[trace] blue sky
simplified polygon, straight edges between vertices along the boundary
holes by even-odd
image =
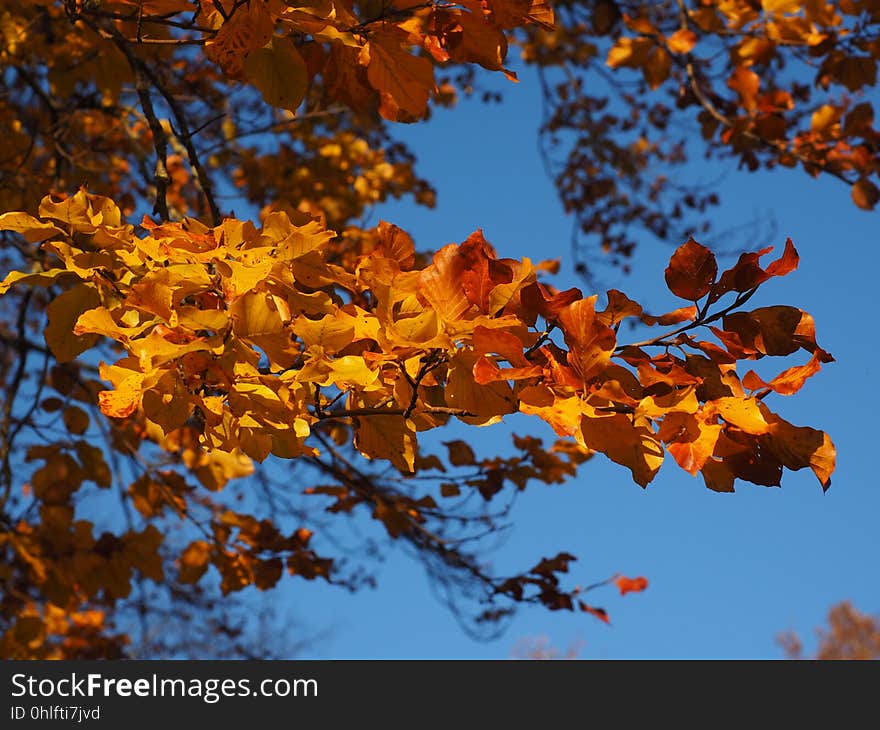
[[[669,461],[645,492],[632,482],[626,470],[600,457],[583,466],[577,478],[561,486],[529,488],[519,499],[513,513],[514,531],[488,558],[500,569],[525,568],[564,549],[580,557],[572,567],[574,582],[587,583],[618,572],[649,577],[647,592],[621,598],[609,589],[592,600],[610,611],[613,625],[608,628],[589,616],[528,608],[521,610],[505,634],[493,642],[476,642],[464,634],[449,611],[434,598],[421,565],[393,547],[378,572],[379,588],[350,594],[328,587],[291,581],[266,600],[282,600],[285,611],[308,627],[332,632],[310,652],[315,658],[504,658],[521,637],[547,636],[558,649],[580,641],[582,658],[768,658],[782,655],[772,640],[779,631],[794,628],[808,641],[832,604],[846,598],[868,612],[880,612],[880,586],[876,580],[879,505],[874,428],[878,350],[871,327],[880,261],[877,215],[856,210],[840,182],[809,179],[802,171],[738,174],[731,162],[721,185],[722,205],[715,217],[717,230],[731,229],[757,216],[773,215],[778,226],[774,239],[756,243],[782,245],[790,235],[802,256],[799,271],[766,285],[754,304],[793,304],[814,315],[821,345],[837,358],[792,398],[777,396],[770,406],[793,423],[826,429],[838,446],[838,467],[831,490],[825,495],[811,472],[785,473],[782,489],[742,485],[734,495],[712,493]],[[541,166],[536,143],[541,104],[534,78],[526,72],[520,85],[507,85],[502,107],[468,102],[451,111],[440,110],[431,122],[395,130],[419,153],[419,171],[439,188],[438,208],[429,212],[404,202],[385,205],[376,214],[409,230],[422,250],[461,240],[479,226],[502,256],[562,257],[558,286],[580,285],[574,275],[569,247],[570,225]],[[672,249],[646,238],[636,255],[634,274],[607,280],[657,312],[679,306],[665,288],[662,273]],[[464,437],[481,449],[509,443],[506,428],[475,429],[462,426],[442,438]],[[696,164],[692,179],[715,179],[720,170]],[[539,424],[533,432],[549,436]]]

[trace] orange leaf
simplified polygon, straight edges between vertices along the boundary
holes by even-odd
[[[757,390],[761,388],[768,388],[782,395],[792,395],[802,388],[808,378],[819,372],[822,366],[818,348],[805,365],[788,368],[772,379],[769,383],[760,378],[754,371],[750,370],[743,378],[743,385],[751,390]]]
[[[713,454],[722,426],[695,415],[681,412],[671,412],[663,419],[657,436],[667,444],[667,449],[682,469],[693,475],[702,470],[707,461]]]
[[[449,321],[459,319],[470,309],[471,305],[464,291],[461,280],[465,267],[465,261],[459,254],[457,244],[447,244],[434,255],[433,263],[420,272],[418,283],[419,293],[437,313],[443,319]]]
[[[615,585],[619,588],[621,596],[631,592],[640,592],[645,590],[648,586],[648,582],[646,578],[641,576],[634,578],[629,578],[624,576],[620,576],[615,579]]]
[[[680,308],[659,316],[653,316],[645,313],[640,316],[641,321],[645,324],[652,326],[657,325],[666,326],[696,319],[698,312],[697,308],[693,305]]]
[[[598,418],[584,417],[581,424],[584,441],[587,447],[603,453],[613,461],[631,469],[634,481],[644,488],[654,477],[662,464],[664,456],[663,448],[653,431],[645,426],[637,426],[632,423],[628,415],[616,414]]]
[[[688,54],[693,48],[697,41],[697,35],[689,29],[685,28],[681,28],[667,38],[667,46],[671,52],[678,54]]]
[[[464,11],[456,18],[462,31],[451,35],[449,48],[451,57],[457,62],[476,63],[489,70],[502,70],[508,47],[507,38],[501,29],[496,25],[487,21],[482,15]]]
[[[739,94],[741,105],[747,110],[751,111],[755,109],[757,105],[756,100],[760,84],[760,80],[757,74],[753,71],[744,67],[737,67],[729,79],[727,86]]]
[[[399,120],[402,111],[406,117],[422,117],[426,113],[428,99],[434,88],[433,65],[427,58],[413,56],[401,46],[401,40],[397,34],[387,31],[379,31],[370,35],[370,39],[361,52],[360,63],[367,66],[367,78],[371,86],[380,93],[380,112],[384,118],[393,121]]]
[[[395,225],[381,220],[376,229],[379,237],[379,243],[377,247],[377,253],[398,262],[401,270],[406,271],[411,269],[415,262],[415,249],[413,240],[407,232]]]
[[[597,314],[597,318],[604,324],[608,326],[613,327],[625,318],[633,316],[637,317],[642,315],[642,307],[636,302],[630,299],[623,293],[615,289],[607,290],[608,305],[602,312]]]
[[[559,323],[564,333],[565,341],[570,348],[569,363],[585,381],[595,376],[608,362],[616,344],[615,332],[600,321],[596,315],[594,306],[597,297],[595,295],[572,303],[559,312]]]
[[[545,285],[538,282],[534,282],[523,288],[521,295],[521,302],[528,313],[534,313],[530,322],[534,324],[534,315],[540,315],[548,321],[555,321],[559,315],[560,311],[574,302],[579,300],[584,296],[578,288],[572,288],[561,292],[553,291]]]
[[[479,325],[474,330],[472,344],[474,351],[480,354],[494,353],[500,355],[512,365],[519,367],[527,367],[531,364],[525,359],[523,342],[516,336],[503,330],[489,328]]]

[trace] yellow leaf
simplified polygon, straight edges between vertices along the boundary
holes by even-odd
[[[172,325],[176,325],[175,312],[172,306],[175,292],[169,284],[171,275],[168,267],[146,273],[132,288],[126,303],[148,313],[161,318]]]
[[[597,296],[593,296],[573,302],[560,311],[558,318],[564,333],[565,341],[570,349],[569,364],[575,368],[582,379],[586,381],[592,378],[608,364],[616,343],[615,333],[611,328],[603,324],[597,316],[594,307]]]
[[[303,316],[297,318],[292,327],[293,332],[302,340],[306,348],[318,345],[322,347],[327,354],[334,354],[348,345],[353,341],[355,333],[355,318],[340,311],[332,315],[327,315],[318,320],[314,320]]]
[[[155,387],[144,391],[142,402],[144,413],[147,418],[161,428],[165,434],[183,426],[192,413],[193,407],[193,398],[184,385],[174,372],[168,372],[160,378]]]
[[[319,383],[324,386],[335,385],[342,387],[353,385],[363,387],[370,385],[378,380],[378,372],[369,368],[363,357],[349,355],[330,361],[329,366],[329,371],[325,379]]]
[[[811,132],[821,134],[827,134],[831,128],[839,122],[842,111],[839,107],[827,104],[818,108],[811,116]]]
[[[25,213],[19,212],[11,212],[0,215],[0,230],[14,231],[22,235],[29,243],[39,243],[56,236],[66,238],[67,236],[63,231],[52,224],[43,222]]]
[[[550,403],[546,405],[542,402],[534,403],[526,401],[527,394],[524,390],[520,395],[521,399],[519,408],[522,413],[536,415],[549,424],[558,435],[563,436],[575,437],[581,440],[580,428],[585,404],[579,397],[573,397],[552,399],[552,392]]]
[[[17,284],[24,284],[48,287],[56,283],[59,279],[66,278],[77,278],[66,269],[49,269],[49,270],[32,273],[28,273],[17,271],[11,271],[0,284],[0,295],[6,294],[9,289]]]
[[[780,14],[795,13],[802,9],[804,5],[803,0],[761,0],[761,5],[764,11],[769,14],[780,13]]]
[[[313,221],[301,226],[292,228],[283,239],[277,243],[277,257],[283,260],[291,260],[299,258],[313,251],[322,249],[336,234],[332,231],[327,230],[317,222]]]
[[[270,299],[266,293],[249,293],[236,300],[230,307],[230,312],[233,322],[233,331],[239,337],[250,340],[263,335],[276,335],[280,333],[284,326],[278,311],[269,303]]]
[[[93,334],[78,335],[73,332],[78,318],[84,312],[100,305],[100,297],[94,288],[80,283],[64,292],[50,302],[47,308],[47,316],[48,322],[44,334],[46,342],[58,362],[69,362],[94,345],[98,337]]]
[[[130,340],[126,348],[141,361],[142,368],[146,371],[158,367],[192,352],[207,351],[212,349],[212,341],[203,339],[197,339],[184,343],[176,343],[163,336],[157,329],[153,329],[146,337]],[[215,337],[213,344],[217,344],[220,339]]]
[[[489,293],[489,314],[494,315],[505,308],[525,286],[535,281],[536,277],[535,270],[529,258],[523,258],[522,262],[516,264],[513,279],[510,283],[497,284]]]
[[[428,309],[415,316],[408,317],[395,321],[387,333],[392,345],[406,346],[417,346],[424,345],[434,339],[439,333],[439,324],[436,311]]]
[[[667,443],[667,449],[682,469],[693,475],[702,470],[712,455],[723,427],[719,424],[708,422],[700,416],[682,412],[674,412],[663,418],[657,437]]]
[[[109,417],[118,418],[123,418],[132,414],[139,407],[142,393],[143,375],[135,372],[117,385],[114,390],[99,392],[99,405],[102,412]]]
[[[692,386],[678,390],[674,390],[662,396],[649,396],[641,400],[636,410],[636,415],[651,418],[660,418],[672,412],[695,413],[699,407],[695,387]]]
[[[122,343],[127,343],[131,338],[140,334],[155,325],[153,321],[148,322],[132,327],[124,327],[117,324],[107,307],[100,306],[83,312],[77,319],[73,330],[76,335],[91,333],[108,337]]]
[[[215,491],[221,489],[231,480],[248,476],[254,472],[254,465],[250,458],[237,449],[231,452],[214,449],[202,455],[199,461],[194,468],[194,472],[201,483],[208,489]]]
[[[758,435],[768,433],[770,428],[759,407],[759,401],[753,398],[724,397],[710,402],[707,406],[707,412],[714,412],[721,416],[724,420],[749,434]]]

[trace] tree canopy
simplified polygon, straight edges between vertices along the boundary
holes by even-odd
[[[695,155],[738,159],[745,169],[794,165],[847,183],[859,209],[877,204],[878,136],[866,91],[875,86],[880,4],[873,2],[545,2],[541,0],[319,0],[304,6],[273,0],[41,0],[0,3],[3,151],[0,155],[0,223],[5,280],[0,285],[0,550],[0,655],[7,657],[93,657],[177,653],[200,632],[224,638],[224,651],[247,653],[245,627],[225,610],[243,588],[271,589],[286,575],[356,588],[371,579],[361,564],[334,553],[334,536],[350,515],[367,515],[417,554],[471,629],[493,629],[522,602],[609,618],[588,593],[611,583],[623,594],[645,590],[646,578],[618,576],[583,586],[564,581],[574,555],[539,556],[516,575],[494,575],[480,553],[506,513],[509,497],[534,482],[562,483],[598,454],[622,466],[621,474],[646,488],[666,460],[717,491],[733,491],[736,481],[779,486],[785,470],[811,469],[824,490],[830,486],[836,451],[827,433],[783,419],[784,401],[834,358],[818,344],[811,315],[794,305],[747,307],[757,290],[798,268],[795,243],[746,252],[724,272],[703,239],[717,194],[681,183],[675,171]],[[618,289],[597,294],[552,286],[557,261],[507,258],[477,230],[460,243],[418,242],[392,222],[364,223],[369,208],[392,197],[433,206],[435,191],[417,172],[416,153],[394,139],[396,123],[415,123],[464,95],[480,94],[485,71],[515,79],[513,55],[538,68],[546,107],[541,139],[548,168],[576,225],[575,248],[588,284],[593,260],[627,264],[639,229],[678,244],[663,275],[680,308],[653,315]],[[476,453],[463,434],[517,413],[547,424],[552,437],[514,436],[512,455]],[[179,637],[150,630],[171,615],[191,617]],[[755,365],[767,357],[784,359],[772,373]]]

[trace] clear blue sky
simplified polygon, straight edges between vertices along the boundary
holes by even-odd
[[[546,635],[558,649],[580,640],[583,658],[757,658],[781,656],[773,635],[792,627],[808,640],[831,604],[846,598],[868,612],[880,612],[880,585],[876,579],[880,506],[874,425],[877,408],[878,350],[872,324],[880,258],[878,215],[861,212],[850,203],[848,188],[835,181],[812,180],[800,171],[737,173],[732,164],[721,188],[723,203],[716,217],[718,231],[732,228],[757,215],[775,216],[779,231],[770,243],[781,246],[789,235],[803,258],[798,272],[767,285],[758,303],[799,305],[815,316],[820,344],[837,358],[792,398],[777,397],[771,405],[791,422],[827,429],[838,448],[838,467],[827,495],[810,472],[785,473],[782,489],[742,485],[734,495],[712,493],[669,461],[645,492],[631,481],[627,471],[599,457],[583,467],[578,477],[562,486],[529,488],[515,506],[513,534],[489,558],[501,569],[525,568],[564,549],[580,557],[572,567],[576,583],[585,583],[618,572],[649,577],[649,591],[621,598],[612,590],[596,595],[593,602],[610,610],[613,626],[607,627],[586,615],[523,608],[505,635],[490,644],[469,639],[431,593],[422,567],[395,548],[378,572],[379,588],[351,595],[336,589],[291,580],[267,600],[282,598],[291,615],[312,629],[328,628],[333,634],[313,650],[317,658],[505,658],[520,638]],[[479,226],[503,256],[563,257],[559,286],[580,285],[573,273],[569,245],[570,225],[543,170],[535,145],[541,105],[535,80],[526,72],[520,85],[506,87],[507,100],[501,107],[468,102],[451,111],[440,111],[431,122],[395,130],[419,153],[419,170],[439,188],[438,208],[429,212],[405,203],[384,206],[377,214],[410,230],[422,250],[461,240]],[[637,253],[634,274],[608,281],[659,312],[678,306],[664,287],[662,271],[672,250],[647,238]],[[455,432],[483,449],[510,442],[505,428],[469,429],[460,425]],[[719,170],[697,166],[692,179],[716,179]],[[537,424],[535,433],[549,435]]]

